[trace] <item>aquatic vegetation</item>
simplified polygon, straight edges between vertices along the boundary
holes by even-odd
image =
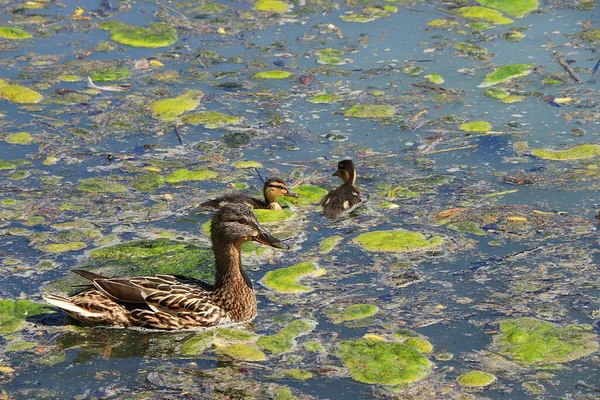
[[[123,80],[129,78],[131,75],[131,73],[127,67],[123,66],[110,66],[97,70],[89,72],[89,77],[94,81],[99,82],[103,82]]]
[[[529,75],[532,71],[536,64],[509,64],[493,69],[495,70],[485,75],[484,80],[476,87],[484,88],[495,85],[501,82],[506,82],[519,77],[523,77]]]
[[[600,28],[595,28],[597,29],[590,29],[584,30],[576,35],[578,36],[578,37],[587,42],[591,43],[595,43],[600,42]]]
[[[369,339],[364,338],[351,341],[343,341],[338,344],[337,354],[341,359],[343,364],[349,371],[353,379],[360,382],[383,385],[397,385],[419,381],[427,376],[430,372],[431,362],[414,348],[403,343]]]
[[[447,224],[446,227],[452,230],[459,232],[469,233],[475,235],[481,236],[485,235],[485,231],[481,228],[477,222],[473,221],[458,221],[456,222]]]
[[[8,39],[13,40],[18,40],[27,39],[32,37],[32,35],[25,31],[14,27],[0,26],[0,38]]]
[[[524,317],[523,318],[511,319],[500,321],[500,333],[494,337],[493,347],[497,349],[499,354],[506,356],[514,360],[527,364],[564,363],[586,356],[598,350],[599,346],[596,335],[592,332],[590,327],[585,325],[572,325],[560,326],[534,318]]]
[[[493,374],[487,373],[482,371],[474,370],[466,373],[461,374],[457,379],[460,386],[469,387],[483,387],[488,386],[494,382],[495,382],[496,378]]]
[[[277,13],[281,13],[279,14],[286,13],[289,9],[289,5],[285,1],[281,0],[256,0],[253,6],[254,9],[258,11],[263,11]]]
[[[468,43],[464,42],[458,42],[453,45],[453,49],[454,48],[460,51],[471,54],[486,54],[489,52],[486,48]]]
[[[415,348],[416,349],[421,353],[426,354],[431,353],[433,350],[433,345],[427,340],[420,337],[411,337],[402,342],[405,344]]]
[[[0,98],[10,101],[14,103],[25,104],[34,104],[39,102],[42,100],[43,96],[39,93],[28,88],[24,86],[10,84],[0,78]]]
[[[492,127],[490,123],[486,121],[473,121],[465,123],[464,123],[459,126],[460,131],[471,132],[486,132],[491,131]]]
[[[318,342],[314,341],[308,341],[303,344],[304,349],[308,352],[320,352],[324,351],[324,347]]]
[[[152,110],[154,118],[160,119],[166,122],[170,122],[174,121],[185,112],[194,110],[200,103],[200,99],[202,95],[202,92],[198,90],[189,90],[176,97],[155,101],[149,105]]]
[[[316,326],[315,322],[310,320],[300,319],[291,322],[277,333],[269,336],[261,336],[256,343],[259,347],[273,354],[281,354],[289,351],[294,347],[296,339],[300,336],[307,334],[313,331]]]
[[[313,378],[313,374],[309,371],[297,369],[284,369],[276,374],[273,378],[282,379],[291,379],[303,381]]]
[[[150,192],[160,187],[164,184],[165,180],[160,174],[154,173],[148,173],[138,176],[132,184],[133,188],[140,191],[146,191]]]
[[[387,5],[382,7],[374,6],[368,6],[363,8],[363,14],[357,14],[353,12],[349,12],[340,16],[340,19],[347,22],[356,22],[363,23],[370,22],[376,19],[385,18],[398,11],[398,8],[395,6]]]
[[[492,98],[501,100],[510,96],[510,92],[503,88],[489,87],[485,89],[483,93],[487,96]]]
[[[333,103],[338,101],[342,98],[339,96],[340,95],[323,93],[324,94],[320,94],[310,97],[312,98],[307,99],[308,102],[315,104],[324,104]]]
[[[297,280],[307,277],[316,277],[324,275],[326,270],[311,262],[302,262],[291,266],[269,271],[266,273],[263,279],[263,284],[268,287],[280,293],[300,293],[309,292],[313,290],[312,288],[297,283]]]
[[[288,209],[275,210],[265,209],[254,209],[253,211],[257,218],[260,224],[265,224],[272,223],[286,220],[290,219],[295,216],[294,212]]]
[[[593,158],[600,156],[600,145],[592,144],[584,144],[573,147],[569,149],[561,150],[533,149],[530,151],[533,155],[539,158],[551,160],[573,160]]]
[[[517,1],[511,0],[476,0],[481,6],[493,8],[501,11],[513,17],[520,18],[535,10],[539,7],[539,0],[521,0]]]
[[[142,47],[153,48],[169,46],[177,41],[177,32],[167,23],[161,22],[152,24],[146,27],[135,26],[117,21],[103,21],[98,24],[99,29],[109,30],[111,40],[121,44],[137,47]]]
[[[343,238],[342,236],[339,236],[335,235],[337,236],[332,236],[321,240],[319,244],[319,254],[326,254],[330,252]]]
[[[80,180],[77,186],[78,190],[89,193],[124,193],[128,191],[127,187],[118,183],[114,182],[101,178],[85,178]]]
[[[375,315],[378,311],[378,307],[374,305],[370,304],[354,304],[341,308],[333,308],[326,311],[325,315],[336,324],[339,324],[343,322],[356,320],[366,318]]]
[[[262,361],[266,359],[266,355],[262,351],[257,348],[255,344],[239,343],[235,344],[229,344],[225,345],[215,344],[215,349],[218,355],[219,354],[228,356],[237,360],[252,361]]]
[[[250,169],[257,168],[259,169],[264,167],[259,162],[253,161],[238,161],[233,163],[233,167],[240,169]]]
[[[178,169],[173,171],[166,177],[165,182],[172,184],[189,181],[197,181],[208,180],[216,178],[218,175],[216,172],[205,169],[195,170],[182,169]]]
[[[0,301],[0,334],[10,333],[18,330],[26,318],[50,312],[52,309],[48,306],[44,304],[36,303],[25,300],[15,300],[5,299]]]
[[[253,76],[256,79],[268,80],[271,79],[285,79],[293,75],[293,73],[289,71],[279,70],[272,70],[268,71],[263,71],[255,73]]]
[[[343,65],[348,62],[343,58],[344,54],[342,50],[330,48],[323,48],[325,49],[320,49],[316,51],[317,59],[317,63],[321,64],[330,65]]]
[[[40,246],[39,249],[45,252],[50,253],[58,254],[71,251],[76,251],[81,250],[87,247],[86,243],[80,242],[70,242],[68,243],[57,243]]]
[[[383,230],[381,231],[366,232],[355,237],[353,241],[364,249],[369,251],[380,252],[409,252],[420,251],[439,246],[443,243],[443,238],[434,235],[431,239],[427,239],[422,233],[403,230],[391,230],[387,231]]]
[[[181,346],[179,350],[180,354],[187,356],[194,356],[202,353],[213,345],[217,347],[218,354],[225,354],[235,358],[249,360],[254,356],[253,360],[262,360],[265,358],[264,353],[260,352],[253,344],[258,336],[253,333],[233,328],[219,328],[214,329],[203,332],[185,341]],[[232,345],[245,345],[249,347],[227,348]]]
[[[361,118],[372,118],[376,119],[383,118],[389,118],[394,116],[395,110],[393,106],[385,105],[367,104],[362,105],[356,105],[347,110],[344,115],[348,117]]]
[[[33,139],[30,133],[28,132],[18,132],[11,134],[6,140],[6,142],[10,144],[27,145],[31,143]]]
[[[214,111],[204,111],[206,112],[201,112],[186,114],[181,118],[182,122],[187,123],[193,125],[204,125],[205,128],[210,129],[217,129],[227,125],[235,124],[241,120],[241,117],[226,114]]]
[[[305,206],[318,203],[328,192],[327,190],[323,188],[318,186],[308,185],[301,185],[291,189],[300,196],[297,198],[293,198],[287,197],[283,200],[292,204],[303,206]]]
[[[470,19],[478,20],[488,22],[493,24],[502,25],[509,24],[514,21],[506,17],[499,11],[489,8],[477,6],[470,6],[468,7],[462,7],[455,10],[458,14],[465,18]]]
[[[427,25],[434,28],[451,29],[456,28],[460,25],[459,24],[456,20],[452,19],[447,19],[443,18],[445,19],[438,19],[432,20],[427,22]]]
[[[442,76],[438,74],[427,74],[422,77],[426,79],[431,83],[434,84],[443,84],[444,82],[444,80]]]

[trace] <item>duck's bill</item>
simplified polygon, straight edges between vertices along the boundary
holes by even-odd
[[[253,240],[259,243],[271,246],[280,249],[288,250],[289,246],[282,241],[274,237],[264,230],[261,230],[258,235],[253,238]]]
[[[289,190],[288,190],[285,195],[285,196],[289,197],[298,198],[299,196],[300,195],[296,193]]]

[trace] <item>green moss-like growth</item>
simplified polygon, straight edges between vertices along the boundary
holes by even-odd
[[[486,22],[477,21],[473,21],[466,24],[464,25],[473,30],[481,31],[486,30],[491,28],[490,24]]]
[[[150,192],[160,187],[164,184],[165,180],[160,174],[154,173],[146,173],[136,178],[132,185],[133,188],[139,191],[145,191]]]
[[[460,386],[467,387],[483,387],[491,385],[497,379],[494,375],[482,371],[474,370],[463,374],[458,377],[457,380]]]
[[[438,247],[443,243],[443,239],[439,236],[435,236],[428,240],[422,233],[403,230],[390,230],[388,231],[376,231],[364,233],[355,237],[353,241],[364,249],[369,251],[384,252],[409,252],[420,251],[434,247]]]
[[[382,7],[368,6],[363,8],[363,14],[347,13],[339,17],[343,20],[347,22],[353,22],[364,23],[372,21],[376,19],[385,18],[398,11],[398,8],[395,6],[387,5]]]
[[[342,236],[332,236],[321,240],[319,244],[319,254],[326,254],[330,252],[343,238]]]
[[[0,300],[0,334],[10,333],[18,330],[25,319],[29,317],[50,312],[51,310],[47,305],[31,302],[24,300],[11,300],[7,299],[5,300]]]
[[[335,324],[339,324],[343,322],[357,320],[369,317],[375,315],[378,311],[378,307],[374,305],[370,304],[353,304],[346,307],[339,309],[337,308],[331,309],[325,312],[326,316]]]
[[[178,116],[188,111],[194,110],[199,105],[202,92],[198,90],[189,90],[176,97],[156,101],[150,104],[153,113],[153,117],[167,122],[171,122],[176,120]]]
[[[9,84],[5,81],[0,79],[0,98],[10,101],[14,103],[25,104],[33,104],[37,103],[41,101],[43,97],[41,94],[21,85],[15,85]]]
[[[89,76],[93,81],[100,82],[117,81],[127,79],[131,76],[131,73],[127,67],[123,66],[120,67],[116,66],[112,66],[110,67],[102,68],[102,69],[90,72]]]
[[[526,97],[522,96],[512,94],[502,99],[501,100],[502,103],[506,103],[507,104],[519,102],[523,101],[525,98]]]
[[[311,262],[303,262],[291,266],[270,271],[267,272],[263,280],[264,285],[280,293],[300,293],[309,292],[313,290],[312,288],[298,284],[296,280],[306,277],[316,277],[324,275],[326,271],[315,264]]]
[[[300,381],[304,381],[312,378],[313,374],[308,371],[297,369],[285,369],[276,374],[276,377],[280,379],[292,379]]]
[[[295,339],[300,336],[309,333],[315,328],[316,324],[314,321],[300,319],[293,321],[276,334],[268,336],[263,336],[258,339],[256,343],[259,347],[273,354],[280,354],[289,351],[294,347]]]
[[[63,82],[78,82],[83,80],[83,77],[82,77],[78,75],[61,75],[57,78]]]
[[[306,341],[303,346],[306,351],[309,352],[315,353],[324,351],[324,348],[319,342],[315,341]]]
[[[511,94],[507,90],[502,88],[489,87],[485,89],[483,93],[487,96],[496,99],[501,100],[509,96]]]
[[[419,337],[411,337],[407,339],[403,342],[403,343],[412,347],[418,350],[420,353],[425,354],[431,353],[433,350],[433,345],[427,340],[423,338]]]
[[[292,188],[292,190],[300,196],[297,198],[286,197],[285,201],[296,205],[307,206],[307,205],[319,203],[322,198],[327,194],[327,190],[323,188],[317,186],[309,185],[303,185]]]
[[[459,25],[457,21],[453,19],[436,19],[434,20],[428,21],[426,24],[431,27],[436,28],[446,29],[450,29],[458,27]]]
[[[276,13],[281,13],[279,14],[286,13],[289,9],[289,5],[285,1],[279,0],[257,0],[254,4],[253,8],[258,11],[262,11]]]
[[[237,116],[230,115],[215,111],[206,111],[195,113],[187,114],[182,117],[182,122],[187,123],[193,125],[198,125],[202,124],[207,129],[217,129],[227,125],[235,124],[241,120],[241,118]]]
[[[455,44],[454,43],[453,48],[454,48],[465,53],[472,54],[486,54],[489,52],[486,48],[468,43],[464,42],[459,42]]]
[[[81,250],[87,247],[85,243],[81,242],[71,242],[67,243],[59,243],[40,246],[39,249],[45,252],[56,254],[72,251],[76,251]]]
[[[578,34],[578,38],[579,37],[583,40],[590,43],[596,43],[600,42],[600,27],[595,29],[584,30]]]
[[[342,50],[330,48],[323,48],[325,49],[320,49],[316,52],[317,58],[317,63],[327,65],[343,65],[348,62],[343,58],[344,54]]]
[[[37,346],[36,342],[17,341],[15,342],[10,342],[6,347],[6,352],[16,352],[32,348]]]
[[[370,384],[396,385],[419,381],[428,375],[431,368],[431,362],[414,348],[405,344],[394,342],[387,342],[379,340],[360,339],[352,341],[343,341],[339,343],[337,353],[354,380]]]
[[[563,327],[533,318],[525,317],[516,319],[504,320],[500,322],[500,329],[501,333],[494,338],[494,344],[499,353],[514,360],[528,364],[563,363],[583,357],[597,350],[599,346],[596,335],[591,332],[590,326],[580,325],[568,325]]]
[[[0,38],[8,39],[13,40],[18,40],[27,39],[32,37],[32,35],[27,32],[22,30],[18,28],[4,26],[0,26]]]
[[[338,101],[342,98],[338,95],[334,94],[330,94],[322,93],[324,94],[319,94],[312,97],[307,100],[309,102],[315,104],[324,104],[333,103]]]
[[[266,359],[266,355],[262,351],[257,348],[255,344],[251,343],[239,343],[235,344],[230,344],[222,346],[217,344],[215,347],[217,354],[225,355],[232,358],[237,360],[252,361],[262,361]]]
[[[85,178],[80,180],[77,186],[78,190],[89,193],[122,193],[127,192],[127,187],[117,183],[106,180],[102,178]]]
[[[469,233],[475,235],[481,236],[485,235],[485,231],[481,228],[477,222],[473,221],[459,221],[451,223],[445,226],[450,229],[459,232]]]
[[[26,170],[20,170],[22,171],[17,171],[11,174],[9,177],[10,180],[22,180],[27,178],[31,176],[31,172]]]
[[[185,356],[194,356],[202,353],[214,344],[222,347],[233,344],[248,344],[254,341],[257,336],[253,333],[231,328],[218,328],[204,332],[203,332],[185,341],[179,349],[181,354]],[[235,353],[240,354],[241,351],[236,351],[236,349],[229,349],[220,353],[231,355]],[[251,350],[252,354],[256,355],[256,352]],[[259,350],[254,347],[257,352]]]
[[[463,7],[455,10],[458,14],[465,18],[470,19],[488,22],[493,24],[502,25],[509,24],[513,22],[510,18],[505,17],[502,13],[496,10],[489,8],[477,6],[472,6],[470,7]]]
[[[352,107],[346,111],[344,115],[349,117],[362,118],[389,118],[395,115],[395,111],[394,107],[387,105],[372,105],[366,104],[364,105],[357,105]]]
[[[10,135],[6,140],[6,142],[10,144],[27,145],[31,143],[32,141],[32,137],[30,133],[26,132],[18,132]]]
[[[508,15],[516,18],[520,18],[524,16],[530,12],[536,10],[539,6],[538,0],[517,0],[519,1],[511,0],[476,0],[481,6],[493,8],[501,11]]]
[[[340,17],[343,21],[350,22],[365,23],[373,21],[376,19],[373,15],[359,14],[351,13],[347,13],[340,16]]]
[[[253,161],[238,161],[233,163],[233,167],[240,169],[250,169],[257,168],[259,169],[263,167],[259,162]]]
[[[199,170],[177,169],[168,175],[165,181],[172,184],[177,183],[188,181],[197,181],[208,180],[216,178],[218,174],[216,172],[205,169]]]
[[[427,74],[422,77],[431,83],[434,84],[442,84],[445,82],[442,76],[438,74]]]
[[[283,221],[291,218],[295,215],[294,212],[288,209],[275,210],[263,209],[254,209],[253,212],[256,216],[260,224],[265,224]]]
[[[471,132],[486,132],[491,131],[492,127],[490,123],[486,121],[473,121],[465,123],[464,123],[459,126],[460,131]]]
[[[110,31],[110,38],[115,42],[135,47],[140,47],[153,48],[169,46],[177,41],[177,32],[167,23],[154,23],[147,27],[133,26],[122,22],[114,21],[107,21],[99,23],[99,28]]]
[[[293,73],[289,71],[279,70],[272,70],[268,71],[263,71],[255,73],[253,76],[256,79],[268,80],[271,79],[285,79],[293,75]]]
[[[534,149],[530,152],[535,156],[539,158],[551,160],[572,160],[593,158],[600,156],[600,145],[592,144],[584,144],[582,145],[576,146],[569,149],[561,150],[556,150]]]
[[[485,75],[483,82],[478,85],[478,87],[483,88],[495,85],[501,82],[509,81],[516,78],[526,76],[530,74],[535,66],[535,64],[509,64],[497,68],[493,71]]]

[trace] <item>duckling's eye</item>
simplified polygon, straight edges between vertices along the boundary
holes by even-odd
[[[237,221],[241,224],[246,224],[247,222],[246,218],[242,218],[244,217],[241,218]]]

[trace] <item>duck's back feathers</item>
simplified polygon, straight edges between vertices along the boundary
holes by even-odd
[[[201,206],[209,208],[213,208],[217,209],[224,204],[231,203],[242,203],[246,204],[252,208],[259,209],[269,208],[266,202],[262,200],[246,195],[239,193],[234,193],[225,195],[212,200],[207,201],[201,204]]]
[[[323,209],[323,215],[328,218],[334,218],[344,213],[351,211],[361,204],[362,198],[359,191],[355,187],[347,185],[343,185],[332,190],[326,195],[323,198],[320,203]]]

